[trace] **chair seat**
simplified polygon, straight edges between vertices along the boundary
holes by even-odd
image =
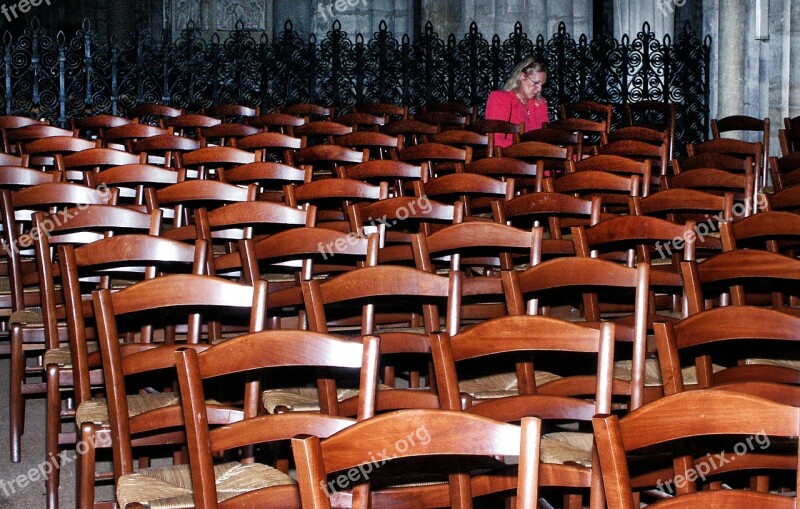
[[[35,328],[44,326],[43,314],[41,308],[36,307],[34,308],[30,308],[20,311],[16,311],[12,313],[9,319],[9,325],[21,325]]]
[[[305,411],[320,411],[318,391],[315,387],[307,387],[287,388],[266,390],[262,392],[262,402],[268,413],[275,413],[276,407],[285,407],[292,411],[298,412]],[[337,388],[337,399],[340,403],[345,400],[358,395],[358,389],[353,389]],[[379,390],[393,389],[390,386],[379,384]]]
[[[519,393],[516,372],[508,372],[467,379],[459,382],[459,388],[460,392],[469,394],[474,399],[493,399],[511,396]],[[535,376],[536,385],[540,386],[550,382],[561,378],[560,376],[544,371],[536,371]]]
[[[71,360],[71,352],[69,347],[62,347],[58,348],[47,350],[44,356],[44,365],[56,364],[63,368],[68,369],[72,369]],[[88,352],[91,353],[96,351],[99,349],[99,345],[95,341],[87,343]]]
[[[757,358],[746,359],[745,363],[748,365],[766,365],[771,366],[784,367],[800,371],[800,360],[792,359],[779,359]]]
[[[128,412],[131,417],[153,410],[166,407],[172,405],[180,404],[180,399],[178,393],[162,393],[158,392],[138,395],[128,395],[127,399],[128,403]],[[76,423],[79,425],[86,422],[91,422],[101,426],[110,426],[107,403],[105,399],[92,399],[81,403],[78,407],[76,413]]]
[[[582,466],[591,468],[592,464],[592,455],[593,433],[571,432],[556,432],[543,435],[541,439],[540,454],[540,460],[545,463],[554,464],[576,463]]]
[[[117,492],[117,500],[122,509],[135,502],[151,509],[178,509],[194,507],[193,492],[191,482],[191,471],[189,465],[172,465],[174,466],[147,468],[132,474],[122,476],[118,481]],[[238,462],[230,462],[214,466],[216,488],[219,502],[226,500],[245,493],[268,487],[296,483],[289,476],[269,466],[257,463],[249,464],[242,464]]]
[[[659,363],[657,359],[647,359],[645,363],[645,387],[655,387],[663,385]],[[614,371],[613,375],[615,379],[630,381],[632,378],[632,361],[628,360],[614,362]],[[683,381],[685,385],[696,385],[697,381],[696,370],[694,366],[688,366],[681,369]],[[726,368],[724,366],[713,364],[711,369],[716,373]]]

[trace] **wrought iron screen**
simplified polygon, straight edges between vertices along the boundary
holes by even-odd
[[[5,32],[0,49],[0,112],[46,118],[63,126],[69,118],[104,112],[118,114],[140,102],[160,102],[193,110],[227,102],[262,107],[263,112],[296,102],[311,102],[335,106],[341,113],[361,102],[407,103],[413,112],[429,103],[452,101],[478,105],[481,111],[490,91],[499,87],[516,62],[531,53],[547,64],[550,74],[545,93],[555,118],[558,105],[586,99],[620,105],[647,99],[678,103],[677,143],[703,141],[708,131],[710,37],[701,41],[688,24],[673,38],[657,39],[646,22],[636,37],[623,36],[619,41],[609,34],[573,39],[562,23],[550,39],[530,39],[519,22],[505,40],[496,34],[488,40],[473,23],[463,38],[440,37],[429,22],[414,42],[407,35],[398,40],[381,22],[380,29],[369,37],[347,35],[336,21],[324,39],[302,38],[287,20],[283,31],[270,41],[265,33],[250,33],[241,22],[223,39],[216,33],[207,41],[191,23],[183,31],[156,38],[145,27],[122,37],[97,37],[87,20],[79,32],[69,35],[44,28],[36,20],[18,39]],[[616,107],[614,124],[621,125],[623,118],[621,109]]]

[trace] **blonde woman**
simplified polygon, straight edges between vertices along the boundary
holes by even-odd
[[[524,123],[526,131],[541,128],[542,124],[549,121],[547,101],[541,96],[542,87],[547,83],[547,70],[543,63],[538,62],[532,57],[528,57],[519,63],[514,69],[501,90],[493,91],[488,98],[485,114],[486,120],[499,120],[508,121],[516,124]],[[504,147],[511,145],[513,140],[511,135],[503,134],[495,134],[495,146]]]

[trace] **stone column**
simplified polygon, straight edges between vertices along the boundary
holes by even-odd
[[[793,64],[788,67],[789,74],[784,79],[789,81],[788,112],[786,116],[794,117],[800,114],[800,65],[797,64],[800,59],[800,0],[784,0],[791,3],[788,9],[790,14],[785,26],[790,30],[789,39],[789,61]],[[783,127],[782,122],[780,127]]]
[[[736,0],[719,0],[719,43],[717,84],[719,100],[717,118],[722,118],[727,116],[741,114],[744,103],[744,81],[745,77],[744,44],[743,32],[747,22],[744,2]]]

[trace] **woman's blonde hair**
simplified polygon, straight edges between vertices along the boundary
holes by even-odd
[[[548,72],[545,64],[539,62],[533,57],[527,57],[518,63],[512,71],[501,89],[505,91],[510,91],[516,88],[519,84],[520,78],[522,73],[529,75],[536,72]]]

